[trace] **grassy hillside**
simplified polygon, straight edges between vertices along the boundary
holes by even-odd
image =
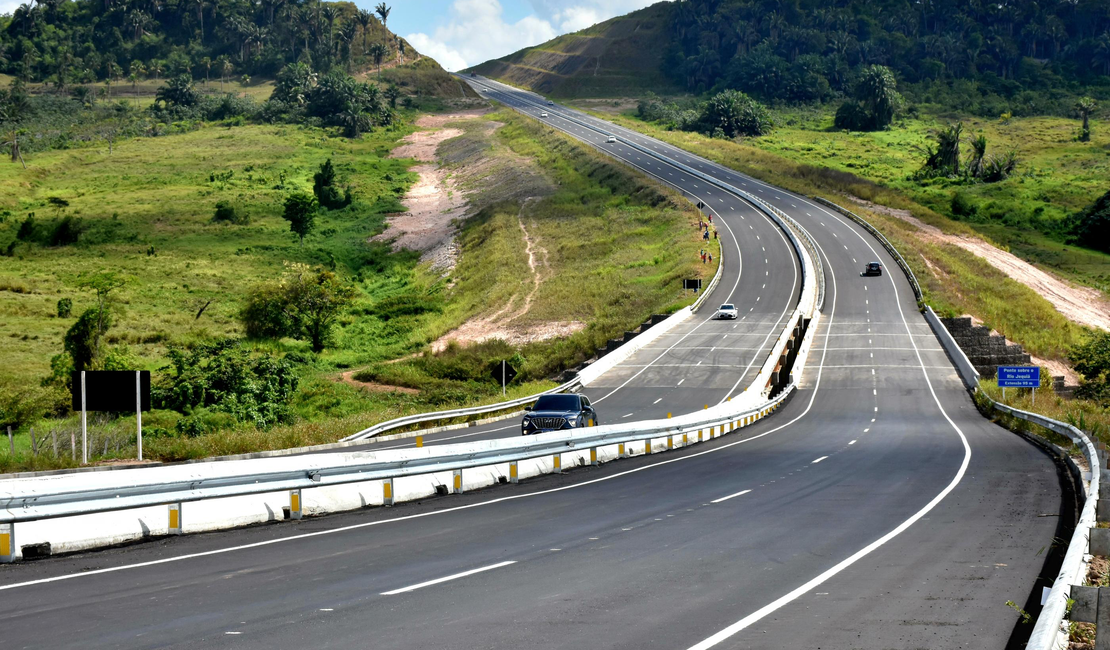
[[[677,89],[664,72],[665,45],[669,40],[670,3],[660,3],[645,9],[595,25],[584,30],[562,36],[538,46],[524,49],[503,58],[486,62],[469,69],[480,74],[557,97],[584,97],[611,96],[642,92],[649,89],[664,91]]]
[[[956,246],[928,241],[915,226],[877,210],[852,205],[844,196],[851,195],[893,208],[908,211],[912,216],[950,232],[974,234],[970,225],[953,221],[897,190],[877,184],[854,168],[854,174],[812,164],[822,150],[802,135],[795,134],[797,146],[783,144],[782,139],[791,137],[791,132],[785,128],[778,143],[764,143],[762,138],[736,141],[709,138],[696,133],[672,131],[630,117],[605,113],[606,117],[753,176],[806,195],[820,195],[850,207],[873,222],[904,254],[922,284],[928,300],[940,312],[954,314],[972,313],[1011,339],[1025,345],[1027,350],[1043,358],[1065,361],[1069,349],[1084,339],[1083,328],[1071,323],[1047,301],[1031,289],[1009,278],[983,260]],[[1094,277],[1104,278],[1110,269],[1102,255],[1087,251],[1086,255],[1098,257]],[[859,159],[844,155],[845,165]],[[892,153],[886,164],[894,164],[898,159]],[[834,140],[834,147],[848,145]],[[858,147],[879,145],[856,143]]]
[[[102,145],[38,152],[27,171],[17,164],[0,164],[0,185],[14,189],[0,200],[0,307],[4,362],[0,371],[0,399],[51,374],[51,357],[63,353],[63,336],[96,297],[79,283],[91,274],[110,269],[127,280],[114,294],[113,321],[103,342],[125,366],[153,370],[156,384],[167,380],[169,349],[242,337],[239,314],[251,289],[284,276],[293,262],[332,270],[356,291],[354,302],[340,313],[331,346],[315,355],[306,341],[289,339],[245,341],[248,350],[291,362],[301,383],[290,404],[293,422],[260,428],[208,408],[188,414],[162,408],[145,416],[147,457],[170,460],[328,442],[373,423],[411,412],[498,400],[501,392],[484,370],[491,358],[515,358],[522,373],[509,392],[521,396],[551,385],[547,378],[653,313],[677,308],[683,301],[677,278],[712,272],[697,261],[696,212],[679,197],[557,133],[509,113],[494,115],[501,130],[472,134],[471,153],[449,163],[492,171],[498,163],[534,169],[551,189],[526,205],[506,198],[477,196],[481,213],[460,232],[461,263],[449,277],[430,271],[410,252],[391,253],[388,243],[371,242],[414,180],[410,160],[385,157],[413,127],[384,128],[355,139],[340,138],[323,129],[291,126],[202,126],[188,133],[119,141],[110,156]],[[535,244],[548,252],[549,278],[535,294],[528,323],[575,319],[589,324],[582,332],[550,342],[512,346],[497,343],[418,356],[396,365],[382,362],[419,353],[443,334],[522,289],[525,244],[518,217],[524,219]],[[316,231],[300,246],[281,215],[283,198],[295,190],[311,191],[313,172],[329,157],[356,199],[350,207],[318,214]],[[76,420],[64,415],[29,423],[41,435],[53,429],[64,443],[61,455],[30,458],[26,425],[17,434],[18,456],[0,458],[0,468],[68,466],[67,440]],[[129,420],[93,420],[96,458],[134,455]],[[338,380],[345,370],[390,368],[378,379],[415,390],[368,391]],[[66,219],[79,234],[75,242],[55,245],[16,239],[33,212],[34,232],[49,236]],[[227,201],[249,217],[248,225],[212,223],[216,201]],[[73,302],[72,314],[59,316],[58,301]],[[490,186],[480,173],[472,178],[475,188]],[[197,426],[181,430],[184,419]]]

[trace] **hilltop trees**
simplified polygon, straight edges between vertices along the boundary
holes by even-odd
[[[109,90],[125,77],[134,86],[139,78],[186,75],[207,81],[212,73],[220,77],[221,89],[233,72],[250,77],[273,76],[286,64],[302,62],[321,75],[339,67],[350,69],[374,61],[370,51],[376,43],[387,48],[382,60],[402,42],[383,27],[392,9],[382,2],[370,13],[345,2],[267,0],[263,2],[236,3],[195,0],[165,3],[139,3],[128,1],[52,0],[44,3],[29,3],[17,7],[10,17],[0,18],[0,72],[31,82],[50,82],[61,91],[73,84],[107,83]]]

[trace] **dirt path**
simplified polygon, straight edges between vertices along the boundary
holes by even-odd
[[[915,218],[907,211],[890,208],[853,198],[852,200],[871,210],[894,217],[915,225],[921,232],[923,240],[956,245],[983,259],[1012,279],[1029,287],[1050,302],[1060,313],[1073,322],[1093,328],[1110,330],[1110,305],[1096,289],[1074,285],[1044,271],[1008,252],[1000,249],[978,238],[948,234]]]
[[[407,387],[386,385],[375,382],[365,382],[354,379],[352,375],[356,374],[357,370],[352,370],[340,374],[339,381],[358,388],[372,392],[395,392],[405,394],[414,395],[419,394],[419,390]]]
[[[437,353],[445,349],[451,341],[464,345],[500,338],[513,346],[560,337],[565,337],[585,328],[585,323],[580,321],[548,322],[526,325],[515,325],[511,324],[529,314],[534,298],[550,271],[547,250],[538,244],[525,225],[524,215],[527,207],[536,197],[530,197],[524,201],[518,214],[518,220],[525,247],[531,279],[531,288],[523,298],[517,293],[502,307],[490,314],[471,319],[431,344],[432,351]]]
[[[394,250],[407,249],[422,252],[421,261],[431,261],[433,269],[449,272],[456,265],[458,252],[454,239],[456,229],[453,222],[465,216],[467,205],[466,197],[458,189],[448,171],[435,165],[437,149],[440,143],[463,134],[461,129],[443,127],[450,122],[477,118],[489,112],[488,108],[437,115],[425,115],[417,120],[416,125],[430,130],[415,132],[404,138],[404,144],[394,149],[390,156],[396,158],[412,158],[425,163],[411,168],[420,178],[410,189],[403,202],[408,211],[387,218],[387,229],[373,239],[384,241],[392,240]]]

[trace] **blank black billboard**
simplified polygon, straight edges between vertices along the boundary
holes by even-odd
[[[136,386],[135,371],[85,371],[86,410],[91,411],[126,412],[134,412],[136,404]],[[143,411],[150,411],[150,371],[139,371]],[[81,411],[81,372],[75,370],[72,374],[72,410]]]

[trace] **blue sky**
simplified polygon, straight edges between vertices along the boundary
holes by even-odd
[[[405,38],[422,53],[433,57],[448,70],[454,71],[543,42],[561,34],[582,29],[598,22],[653,4],[659,0],[397,0],[390,2],[386,1],[392,8],[388,23],[389,29]],[[358,6],[371,10],[378,0],[356,0]]]

